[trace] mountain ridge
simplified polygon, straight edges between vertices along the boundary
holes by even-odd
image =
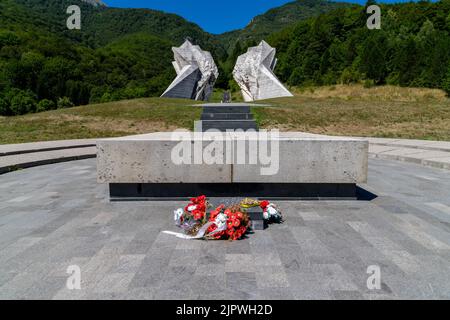
[[[289,2],[281,6],[270,9],[264,13],[256,16],[249,22],[247,26],[241,29],[233,30],[218,35],[218,37],[224,41],[231,39],[245,42],[250,41],[256,41],[258,42],[271,33],[279,31],[292,24],[321,14],[341,8],[355,6],[355,4],[350,3],[325,0],[294,0],[296,1]]]
[[[107,6],[103,1],[99,0],[80,0],[82,1],[89,4],[93,5],[95,7],[102,6],[107,7]]]

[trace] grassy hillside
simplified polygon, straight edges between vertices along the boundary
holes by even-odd
[[[194,103],[190,100],[151,98],[144,98],[84,106],[55,110],[34,114],[10,117],[0,117],[0,144],[56,140],[86,138],[111,137],[162,131],[169,131],[179,128],[184,128],[192,130],[195,120],[200,119],[201,108],[195,107],[189,107]]]
[[[370,88],[365,88],[361,85],[337,85],[337,86],[315,87],[300,89],[294,89],[295,97],[268,100],[272,107],[254,109],[259,123],[262,128],[278,128],[284,131],[300,131],[320,134],[354,136],[380,137],[450,141],[450,100],[442,90],[418,88],[403,88],[395,86],[382,86]]]
[[[272,106],[252,108],[259,124],[263,128],[278,128],[284,131],[304,131],[321,134],[425,139],[450,141],[450,100],[442,90],[404,88],[389,86],[376,87],[368,89],[361,85],[341,86],[333,86],[303,89],[292,88],[295,94],[294,98],[283,98],[264,101]],[[13,117],[0,117],[0,144],[63,139],[109,137],[160,131],[169,131],[179,128],[192,129],[195,120],[200,118],[201,108],[191,106],[193,102],[189,100],[148,98],[142,99],[105,103]]]

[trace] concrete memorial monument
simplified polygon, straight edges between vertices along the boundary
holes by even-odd
[[[273,48],[264,41],[262,41],[258,46],[249,48],[247,52],[239,57],[233,72],[234,79],[237,82],[241,89],[244,100],[248,102],[251,101],[281,97],[293,96],[278,79],[273,72],[276,66],[277,60],[275,56],[277,49]]]
[[[176,78],[161,96],[163,97],[178,98],[195,99],[193,100],[207,101],[212,93],[215,82],[219,75],[217,67],[212,56],[209,52],[202,50],[198,45],[194,45],[187,39],[181,47],[176,47],[172,48],[174,55],[173,65],[177,74]]]
[[[168,133],[155,133],[119,138],[102,139],[97,142],[98,182],[109,184],[111,198],[186,198],[201,194],[218,197],[239,196],[274,198],[356,198],[356,184],[366,182],[368,162],[368,142],[363,140],[310,134],[296,132],[272,134],[260,132],[250,134],[246,132],[211,133],[191,132]],[[256,135],[267,135],[264,139]],[[241,150],[239,146],[250,146]]]

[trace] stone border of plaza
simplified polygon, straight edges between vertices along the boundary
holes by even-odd
[[[369,142],[369,156],[373,158],[401,161],[415,163],[424,166],[442,169],[450,170],[450,142],[446,141],[437,141],[417,140],[399,139],[377,138],[366,138]]]
[[[0,174],[6,173],[20,169],[63,162],[92,158],[96,158],[96,144],[95,139],[81,139],[77,140],[69,140],[53,141],[4,145],[0,145]]]

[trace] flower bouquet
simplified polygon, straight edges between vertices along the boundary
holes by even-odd
[[[279,218],[281,222],[281,214],[275,206],[267,201],[260,201],[249,199],[245,199],[240,203],[226,207],[223,203],[208,213],[208,209],[212,207],[204,195],[191,199],[190,202],[186,207],[175,210],[174,215],[175,224],[185,232],[183,233],[177,233],[169,231],[165,231],[165,233],[174,235],[180,238],[187,239],[206,239],[237,240],[242,238],[247,232],[250,226],[250,216],[246,213],[246,209],[257,206],[261,207],[264,213],[264,219]]]
[[[240,204],[242,208],[247,209],[259,206],[262,210],[264,219],[268,221],[269,222],[274,222],[278,223],[282,222],[282,215],[280,211],[276,205],[265,200],[261,201],[260,201],[247,198],[243,200],[242,200]]]

